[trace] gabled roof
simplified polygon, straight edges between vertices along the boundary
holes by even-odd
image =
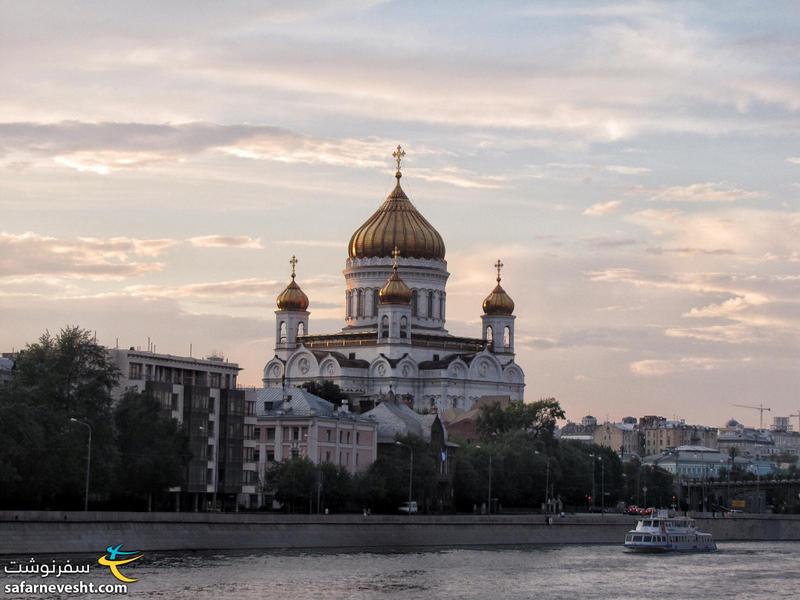
[[[335,411],[334,404],[308,392],[304,389],[292,387],[285,390],[286,395],[289,403],[288,407],[284,407],[284,390],[280,388],[262,388],[256,390],[257,403],[256,410],[258,416],[276,416],[280,411],[284,414],[291,414],[301,416],[333,416]],[[274,407],[270,410],[264,410],[264,402],[272,402]]]

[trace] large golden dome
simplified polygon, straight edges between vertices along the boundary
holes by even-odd
[[[396,186],[380,207],[352,236],[349,243],[348,251],[350,258],[385,257],[391,256],[393,248],[398,247],[402,256],[407,257],[444,260],[445,254],[445,247],[442,237],[430,223],[417,211],[400,186],[400,174],[398,170]]]
[[[497,269],[497,284],[490,294],[485,299],[482,306],[485,314],[490,315],[512,315],[515,307],[514,302],[500,284],[501,278],[500,271],[503,265],[499,259],[495,265]]]
[[[309,300],[306,295],[295,281],[295,266],[298,260],[293,256],[290,262],[292,266],[291,281],[287,286],[278,296],[276,302],[279,310],[287,310],[304,311],[308,308]]]

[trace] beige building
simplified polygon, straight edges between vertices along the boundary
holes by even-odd
[[[646,417],[640,421],[640,428],[644,436],[644,454],[648,456],[662,453],[668,449],[683,446],[700,446],[715,450],[718,446],[718,434],[716,428],[697,425],[688,425],[683,421],[669,421],[660,417]]]
[[[640,438],[640,433],[635,421],[631,422],[627,420],[619,423],[606,422],[597,426],[594,431],[594,443],[603,446],[613,449],[619,454],[622,460],[628,460],[642,455],[642,446]]]

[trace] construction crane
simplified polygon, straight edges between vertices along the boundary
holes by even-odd
[[[798,431],[800,431],[800,410],[798,413],[794,414],[790,414],[789,417],[790,418],[794,417],[798,417]]]
[[[767,407],[763,407],[763,403],[758,406],[754,406],[733,404],[734,407],[746,408],[760,411],[760,425],[759,429],[763,431],[763,411],[771,411],[771,408]]]

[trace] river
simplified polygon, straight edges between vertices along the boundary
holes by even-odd
[[[797,598],[800,581],[800,542],[733,543],[720,543],[718,553],[706,554],[634,555],[623,552],[619,546],[557,546],[514,548],[468,548],[391,552],[347,552],[150,553],[126,572],[139,580],[130,585],[128,597],[199,600],[228,598],[237,599],[397,599],[401,598],[498,600],[523,598],[550,599],[725,599]],[[89,577],[96,580],[102,575],[93,571]],[[73,563],[81,562],[78,557],[71,557]]]

